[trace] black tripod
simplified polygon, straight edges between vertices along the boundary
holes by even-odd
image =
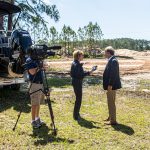
[[[56,135],[57,135],[57,130],[55,126],[54,117],[53,111],[50,98],[50,93],[48,85],[48,82],[46,74],[45,69],[42,69],[39,65],[38,70],[39,68],[42,72],[43,76],[43,85],[44,89],[39,89],[31,93],[29,93],[30,90],[32,85],[32,81],[28,90],[29,95],[31,95],[39,91],[42,91],[44,94],[46,98],[46,101],[48,105],[50,116],[52,122],[51,125],[53,128],[53,134]],[[18,117],[14,126],[13,131],[15,131],[16,127],[22,112],[23,108],[21,108],[20,113],[19,111]],[[33,79],[33,82],[35,78],[37,74],[37,73],[36,73]],[[43,60],[42,62],[42,67],[43,65]]]

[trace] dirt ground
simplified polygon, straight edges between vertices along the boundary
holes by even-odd
[[[143,56],[142,58],[140,57],[136,57],[132,59],[130,59],[118,58],[120,66],[120,73],[122,76],[127,75],[137,74],[150,73],[150,56]],[[64,73],[64,74],[69,72],[70,71],[70,67],[72,62],[72,59],[62,59],[64,60],[53,61],[49,61],[48,64],[52,71],[56,71],[62,73],[60,72]],[[97,65],[98,67],[97,71],[95,71],[94,75],[102,75],[103,72],[106,65],[107,61],[106,59],[86,59],[82,62],[86,63],[84,66],[85,70],[89,70],[93,67],[91,66]]]

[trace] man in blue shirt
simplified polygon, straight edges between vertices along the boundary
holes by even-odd
[[[30,84],[31,84],[29,93],[30,93],[31,102],[31,106],[32,120],[31,124],[33,127],[34,128],[38,128],[43,124],[44,124],[43,120],[42,122],[39,116],[40,106],[40,104],[44,102],[44,95],[42,91],[43,89],[43,78],[42,71],[43,70],[39,69],[39,65],[40,65],[38,60],[33,60],[32,57],[29,56],[26,60],[26,68],[28,72],[29,76]],[[36,91],[38,92],[35,92]]]

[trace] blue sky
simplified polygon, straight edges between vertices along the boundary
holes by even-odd
[[[50,26],[55,26],[59,32],[64,24],[69,25],[75,30],[77,30],[79,26],[82,27],[86,25],[91,21],[94,23],[97,22],[100,26],[103,32],[104,36],[103,38],[116,38],[127,37],[137,39],[145,39],[150,40],[150,0],[45,0],[47,3],[52,4],[56,4],[57,7],[60,13],[60,18],[59,22],[55,23],[54,23],[53,19],[48,21]]]

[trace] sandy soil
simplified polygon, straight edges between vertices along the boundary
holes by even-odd
[[[118,58],[120,66],[120,71],[121,75],[137,74],[146,73],[150,73],[150,57],[146,57],[138,58],[137,57],[133,59],[126,59]],[[89,70],[93,67],[91,66],[97,65],[99,70],[95,71],[94,75],[102,75],[103,72],[106,65],[107,61],[106,59],[86,59],[83,61],[87,64],[84,64],[84,66],[85,70]],[[62,72],[66,73],[70,71],[70,67],[72,62],[72,59],[67,59],[69,60],[64,60],[52,61],[48,62],[49,67],[57,70],[57,72]]]

